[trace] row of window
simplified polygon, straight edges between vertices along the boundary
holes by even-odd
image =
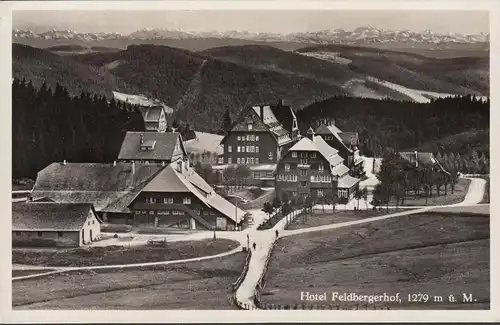
[[[246,135],[241,136],[237,136],[237,141],[259,141],[259,136],[257,135]]]
[[[332,177],[328,175],[312,175],[311,178],[311,182],[317,182],[326,183],[330,183],[332,181]]]
[[[297,180],[297,175],[287,174],[279,174],[277,178],[278,181],[292,182],[296,182]]]
[[[64,232],[57,232],[57,237],[59,238],[63,237]],[[15,233],[16,237],[20,237],[21,236],[21,232],[17,231]],[[42,237],[42,232],[37,232],[37,237]]]
[[[273,177],[273,172],[264,172],[256,171],[258,172],[254,172],[254,178],[258,178],[265,177],[269,178]]]
[[[301,152],[300,154],[300,158],[308,158],[308,157],[312,158],[316,158],[316,154],[318,153],[314,152],[309,153],[307,152]],[[295,151],[292,152],[292,157],[295,158],[297,157],[298,153]]]
[[[172,210],[136,210],[136,214],[140,214],[147,215],[145,214],[154,215],[156,211],[157,216],[158,215],[185,215],[185,211],[181,210],[177,210]],[[203,211],[203,215],[215,215],[214,211]],[[197,215],[201,215],[201,211],[199,210],[194,210]]]
[[[284,166],[285,171],[290,171],[291,167],[292,166],[288,163],[287,162]],[[324,166],[323,164],[319,164],[318,166],[318,170],[319,172],[323,172],[324,170]],[[308,163],[307,159],[301,159],[300,165],[307,165]]]
[[[259,158],[257,157],[247,157],[246,160],[243,156],[243,158],[239,158],[239,156],[236,160],[236,163],[239,164],[259,164]],[[230,156],[228,159],[228,163],[231,164],[232,162],[232,160]]]
[[[237,146],[236,148],[237,152],[244,152],[259,153],[259,146],[255,146],[251,145],[253,146]],[[228,152],[231,153],[232,151],[232,146],[228,146]]]
[[[174,198],[170,197],[168,198],[163,198],[163,204],[174,204]],[[157,203],[157,198],[151,197],[147,197],[146,199],[146,203],[155,204]],[[191,198],[189,197],[184,197],[183,200],[183,204],[191,204]]]

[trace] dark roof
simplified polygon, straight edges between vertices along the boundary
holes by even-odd
[[[93,203],[97,211],[110,212],[129,212],[128,205],[136,195],[163,167],[151,164],[135,164],[135,173],[132,172],[132,163],[107,164],[87,163],[68,163],[64,165],[60,163],[53,163],[39,172],[31,196],[34,200],[41,197],[47,197],[57,202],[68,203]]]
[[[411,163],[415,163],[418,158],[418,163],[424,165],[433,165],[437,162],[433,156],[433,154],[429,152],[399,152],[400,156]]]
[[[283,125],[284,129],[288,131],[290,133],[292,133],[293,127],[293,121],[295,117],[295,116],[291,107],[292,106],[285,105],[281,105],[277,104],[279,105],[271,105],[271,109],[274,114],[279,122]]]
[[[346,145],[357,145],[359,144],[359,140],[358,133],[356,132],[343,132],[339,133],[339,135],[340,137]]]
[[[161,112],[165,110],[164,107],[160,106],[149,106],[147,107],[142,107],[140,110],[142,114],[144,122],[158,122],[161,115]]]
[[[81,204],[55,203],[29,203],[17,204],[12,206],[12,231],[80,231],[82,228],[89,214],[93,209],[91,204]]]
[[[122,143],[119,155],[118,156],[118,160],[171,160],[173,155],[176,143],[179,142],[184,153],[186,156],[186,153],[180,133],[174,132],[127,132]],[[153,150],[141,150],[142,145],[153,144],[154,141],[154,146]],[[141,144],[141,134],[145,143]]]

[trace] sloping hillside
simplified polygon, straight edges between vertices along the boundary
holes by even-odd
[[[73,95],[78,95],[83,91],[104,94],[108,96],[112,96],[111,90],[118,88],[123,88],[120,82],[112,75],[103,70],[96,69],[88,65],[79,63],[69,58],[60,56],[49,51],[18,44],[13,44],[13,77],[24,79],[31,80],[35,87],[40,87],[45,81],[50,88],[54,89],[57,83],[65,87]]]
[[[307,56],[322,56],[326,61],[325,52],[350,61],[346,66],[353,71],[362,75],[366,75],[410,88],[419,90],[455,94],[464,94],[489,95],[489,57],[468,57],[441,59],[431,58],[415,54],[375,49],[337,45],[308,47],[296,51]]]
[[[472,129],[467,131],[459,133],[436,140],[428,142],[415,149],[415,150],[431,152],[435,153],[439,152],[444,153],[451,153],[458,154],[465,156],[470,156],[473,150],[479,153],[486,153],[489,157],[489,150],[490,130],[478,130]]]
[[[175,113],[177,118],[191,121],[196,129],[215,132],[219,130],[223,112],[228,108],[236,115],[244,106],[259,102],[276,101],[283,98],[296,107],[301,108],[318,99],[324,99],[343,93],[341,87],[334,82],[328,84],[320,81],[312,75],[303,75],[290,71],[277,71],[216,59],[201,53],[196,53],[164,46],[139,45],[141,46],[129,46],[126,50],[113,53],[96,53],[73,56],[73,59],[100,69],[105,69],[118,78],[135,87],[142,87],[144,94],[157,98],[170,106],[179,108]],[[208,126],[207,121],[212,121]]]

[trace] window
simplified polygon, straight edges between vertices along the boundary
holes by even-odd
[[[42,232],[37,232],[37,236],[40,237],[42,237]]]
[[[63,237],[63,231],[62,233],[61,231],[57,233],[58,238],[59,238]]]
[[[311,158],[316,158],[316,152],[312,152],[314,153],[311,153]]]
[[[241,141],[241,136],[237,136],[237,141]]]
[[[251,136],[250,135],[246,135],[246,141],[252,141],[250,140]]]
[[[228,146],[228,152],[230,152],[231,154],[232,150],[232,146]]]
[[[259,146],[255,146],[255,152],[258,153],[259,153]]]
[[[297,157],[297,152],[293,151],[295,152],[292,152],[292,157],[295,158]]]
[[[259,141],[259,136],[257,136],[259,135],[255,136],[255,141]]]
[[[250,157],[247,157],[246,160],[246,164],[250,164]]]
[[[179,215],[179,211],[177,210],[173,210],[173,215]]]
[[[174,203],[174,199],[171,197],[169,198],[164,198],[164,204],[172,204]]]
[[[307,182],[305,181],[301,181],[300,183],[301,187],[306,187],[307,186]]]
[[[323,189],[317,189],[317,195],[318,197],[322,197],[324,196],[324,192]]]
[[[149,213],[150,215],[154,215],[155,214],[154,210],[150,210]]]
[[[300,157],[303,158],[307,158],[307,153],[305,152],[301,152]]]
[[[147,211],[146,210],[142,210],[142,214],[147,214]]]
[[[252,130],[253,126],[251,123],[247,125],[248,129],[248,130]]]
[[[273,175],[273,173],[271,172],[266,172],[266,177],[272,177]]]
[[[255,164],[259,164],[259,158],[255,158]]]
[[[156,199],[154,198],[149,197],[151,198],[146,198],[146,203],[148,203],[152,204],[156,203]]]
[[[242,146],[241,148],[242,152],[245,152],[245,146]]]
[[[286,163],[288,164],[285,164],[285,171],[289,171],[290,169],[290,164]]]
[[[183,200],[183,204],[191,204],[191,198],[189,197],[185,197]]]
[[[318,171],[322,172],[323,170],[324,172],[324,165],[323,164],[319,164],[318,167]]]
[[[307,169],[301,169],[300,172],[300,176],[307,176]]]
[[[268,153],[268,159],[271,160],[273,159],[273,153],[274,152],[270,151]]]
[[[300,160],[300,164],[305,165],[309,164],[308,163],[308,159],[306,158],[301,158]]]
[[[95,220],[92,220],[92,224],[95,224]]]
[[[241,148],[240,146],[237,146],[237,152],[240,152]]]
[[[219,157],[218,159],[218,163],[221,164],[223,164],[223,160],[224,162],[223,157]]]
[[[228,164],[232,164],[232,158],[230,157],[228,157]]]
[[[255,141],[255,135],[251,135],[251,141]]]
[[[238,156],[237,160],[237,164],[240,164],[240,158]]]
[[[293,197],[297,196],[298,192],[297,194],[297,191],[294,191],[292,192],[292,196],[295,196]]]
[[[254,172],[254,178],[260,178],[261,177],[261,173],[259,172]]]
[[[251,146],[247,146],[246,148],[246,152],[253,152],[251,150]]]

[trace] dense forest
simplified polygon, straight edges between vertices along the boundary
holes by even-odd
[[[94,95],[84,92],[73,98],[64,87],[57,85],[54,90],[50,89],[44,84],[37,90],[32,83],[24,80],[14,79],[12,87],[13,96],[12,111],[12,144],[13,178],[20,178],[25,177],[35,179],[38,171],[55,161],[84,162],[111,162],[116,159],[124,136],[127,131],[144,131],[144,124],[141,114],[136,107],[125,103],[120,103],[113,100],[108,101],[104,96]]]
[[[326,118],[333,120],[342,131],[358,131],[360,138],[360,149],[364,155],[381,157],[384,149],[390,147],[398,151],[419,149],[430,151],[436,154],[452,153],[459,154],[463,157],[470,157],[474,150],[480,156],[485,155],[489,158],[489,125],[490,121],[489,100],[484,102],[472,96],[462,96],[450,98],[435,99],[428,103],[418,103],[389,100],[378,100],[341,97],[337,96],[328,100],[316,103],[298,112],[297,116],[301,133],[305,134],[309,126],[316,126],[319,120]]]

